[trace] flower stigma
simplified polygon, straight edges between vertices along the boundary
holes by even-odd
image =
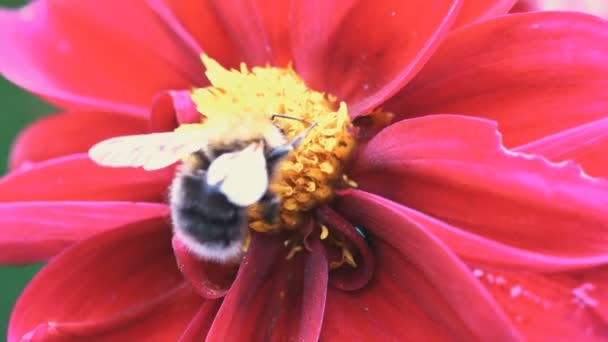
[[[237,139],[252,139],[260,135],[262,123],[278,125],[288,142],[313,123],[317,124],[306,136],[300,145],[279,164],[274,177],[270,182],[269,189],[281,198],[281,207],[277,219],[271,224],[263,219],[263,206],[257,203],[248,208],[249,227],[256,232],[279,232],[287,230],[293,231],[302,225],[312,209],[331,200],[337,187],[357,186],[343,172],[343,166],[355,145],[355,138],[352,133],[352,125],[345,102],[337,102],[336,97],[309,89],[291,66],[280,68],[267,66],[249,68],[242,62],[239,70],[228,70],[212,59],[203,54],[202,58],[210,86],[193,90],[191,97],[197,109],[203,116],[201,129],[213,129],[219,132],[229,132]],[[271,121],[273,114],[279,114],[297,119],[276,118]],[[217,142],[228,138],[218,133]]]

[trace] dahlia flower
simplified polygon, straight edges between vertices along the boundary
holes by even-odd
[[[80,1],[38,0],[21,9],[0,11],[0,70],[4,77],[62,108],[62,112],[42,119],[20,133],[11,154],[11,172],[0,181],[0,262],[14,264],[49,261],[26,288],[13,309],[7,340],[149,340],[153,341],[316,340],[604,340],[608,335],[608,236],[607,131],[608,22],[586,14],[541,12],[505,15],[516,1],[449,0],[365,1]],[[166,198],[174,169],[104,168],[90,161],[87,152],[92,145],[111,137],[181,129],[236,113],[267,115],[283,113],[320,123],[307,140],[280,167],[282,178],[269,186],[283,198],[279,222],[271,226],[257,219],[256,207],[251,207],[250,239],[240,264],[220,264],[196,258],[172,232]],[[281,126],[289,137],[302,128]]]

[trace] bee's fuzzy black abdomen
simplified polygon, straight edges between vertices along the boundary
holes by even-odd
[[[199,172],[192,174],[184,174],[177,176],[172,185],[171,206],[172,217],[175,228],[193,238],[203,246],[208,246],[215,250],[220,250],[242,241],[245,232],[247,219],[245,208],[239,207],[230,202],[225,195],[209,186],[206,181],[204,172]]]

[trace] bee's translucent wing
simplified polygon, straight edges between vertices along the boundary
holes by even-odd
[[[185,132],[175,132],[157,133],[116,137],[101,142],[92,147],[89,151],[90,158],[98,164],[111,167],[142,167],[146,170],[154,170],[166,167],[178,161],[183,157],[200,149],[204,146],[206,140],[203,133],[199,131],[187,131]]]

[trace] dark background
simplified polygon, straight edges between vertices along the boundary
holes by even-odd
[[[42,101],[13,85],[2,77],[0,77],[0,171],[3,176],[7,172],[6,164],[11,143],[21,129],[40,116],[53,112],[52,108]],[[32,276],[37,272],[41,265],[33,265],[29,266],[0,266],[0,340],[4,340],[7,325],[11,310],[19,294]],[[17,7],[28,1],[22,0],[0,0],[0,7]]]

